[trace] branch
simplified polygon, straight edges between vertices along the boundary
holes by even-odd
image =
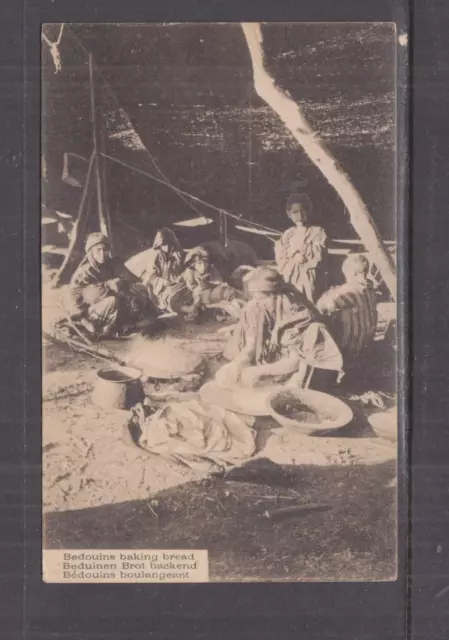
[[[391,258],[385,250],[378,232],[365,204],[348,176],[324,146],[310,126],[300,107],[291,97],[288,93],[276,85],[275,81],[268,73],[265,68],[262,31],[259,23],[241,23],[252,61],[255,91],[278,115],[302,147],[309,158],[319,169],[328,182],[336,191],[345,205],[348,212],[352,226],[361,239],[371,257],[372,261],[376,264],[393,298],[396,299],[396,290],[397,286],[395,268]]]

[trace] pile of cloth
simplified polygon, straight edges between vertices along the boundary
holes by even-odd
[[[186,465],[195,470],[207,472],[242,463],[255,454],[255,444],[254,417],[238,415],[231,411],[203,403],[199,399],[185,402],[168,404],[143,420],[140,425],[141,431],[138,443],[140,447],[150,452]]]

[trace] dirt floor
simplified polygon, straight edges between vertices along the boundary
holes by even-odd
[[[211,580],[381,580],[395,577],[396,454],[395,434],[387,431],[387,438],[376,436],[367,419],[372,412],[385,417],[396,409],[391,405],[386,413],[352,400],[355,418],[351,424],[331,435],[314,437],[288,433],[269,418],[257,419],[257,453],[251,461],[225,475],[208,476],[168,461],[152,457],[130,445],[124,435],[125,412],[106,412],[92,405],[90,397],[97,370],[103,366],[99,360],[44,343],[43,416],[43,480],[45,543],[46,548],[208,548]],[[186,329],[175,325],[154,337],[201,352],[207,358],[209,376],[222,364],[218,353],[225,339],[219,333],[221,323],[204,326],[191,325]],[[379,353],[381,358],[365,388],[350,380],[341,390],[344,397],[374,389],[390,391],[392,375],[381,375],[392,356]],[[295,505],[311,505],[311,510],[277,520],[267,517],[272,509]],[[115,346],[124,357],[133,347],[133,338]]]

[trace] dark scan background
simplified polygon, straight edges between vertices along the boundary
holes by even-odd
[[[449,167],[447,106],[449,81],[449,5],[443,0],[412,1],[413,26],[410,32],[412,89],[412,135],[410,258],[410,348],[411,418],[412,519],[409,542],[406,537],[407,511],[402,512],[400,541],[401,575],[397,583],[381,584],[287,585],[95,586],[91,587],[43,585],[40,578],[41,525],[40,484],[40,308],[39,283],[40,51],[39,23],[44,22],[111,20],[273,20],[315,20],[325,16],[327,20],[405,20],[408,4],[383,2],[327,2],[318,0],[303,7],[284,2],[265,4],[241,3],[145,3],[144,12],[139,2],[120,3],[28,2],[24,21],[24,5],[10,1],[2,4],[1,79],[3,105],[1,182],[3,198],[1,228],[2,326],[1,357],[2,428],[1,465],[2,532],[1,613],[4,636],[12,640],[57,638],[111,640],[146,637],[183,638],[312,638],[368,640],[414,638],[421,640],[441,640],[448,637],[447,574],[448,561],[447,532],[449,527],[447,507],[449,443],[447,436],[449,336],[448,315],[449,301],[447,240],[449,233],[447,172]],[[27,117],[24,131],[23,84],[24,52],[27,65]],[[404,561],[409,547],[411,551],[411,580],[406,581]],[[25,23],[28,37],[26,53],[21,41]],[[26,172],[25,176],[24,137],[26,141]]]

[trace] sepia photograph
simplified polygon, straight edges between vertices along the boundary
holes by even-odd
[[[43,574],[46,582],[330,582],[395,580],[397,575],[398,372],[397,187],[397,47],[404,44],[393,23],[83,23],[43,24],[41,34],[41,170]]]

